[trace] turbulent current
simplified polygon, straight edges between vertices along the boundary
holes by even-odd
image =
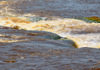
[[[100,10],[99,12],[100,6],[100,0],[73,0],[75,1],[71,0],[6,0],[0,0],[0,14],[1,16],[0,25],[9,26],[11,27],[16,26],[20,26],[18,27],[23,29],[30,30],[35,30],[48,31],[53,32],[60,35],[64,37],[67,37],[73,39],[79,46],[80,47],[90,47],[99,48],[100,46],[99,42],[100,36],[100,24],[98,23],[88,23],[84,21],[75,19],[68,19],[70,18],[74,18],[79,17],[77,18],[84,17],[91,17],[95,16],[100,17]],[[34,22],[32,21],[34,17],[35,16],[42,17],[53,18],[55,19],[51,20],[50,19],[45,21],[44,20],[36,22]]]

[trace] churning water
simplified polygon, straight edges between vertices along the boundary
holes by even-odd
[[[5,0],[0,0],[0,13],[1,17],[3,17],[1,21],[0,20],[0,25],[9,26],[16,26],[16,25],[20,27],[21,28],[28,30],[43,30],[53,32],[65,37],[68,37],[74,40],[75,41],[79,44],[79,47],[90,47],[99,48],[100,46],[100,24],[94,23],[87,23],[83,21],[74,19],[64,19],[62,18],[69,17],[67,18],[80,17],[90,17],[95,16],[100,17],[100,0],[11,0],[3,1]],[[52,18],[56,17],[57,19],[55,20],[51,20],[35,22],[28,21],[29,18],[25,18],[28,16],[32,18],[33,16],[48,17]],[[19,17],[19,16],[24,16],[20,18]],[[14,17],[15,16],[17,17]],[[62,19],[59,19],[60,18]]]

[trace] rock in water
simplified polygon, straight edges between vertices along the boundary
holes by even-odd
[[[71,40],[66,39],[66,41],[62,40],[61,39],[63,38],[58,35],[50,32],[42,31],[32,31],[20,30],[11,28],[7,27],[9,28],[5,27],[0,27],[1,29],[0,28],[1,37],[3,40],[1,41],[15,42],[23,42],[21,41],[29,43],[30,42],[35,44],[33,45],[37,44],[35,45],[40,45],[41,43],[41,46],[45,46],[44,45],[48,46],[53,45],[50,47],[54,46],[55,47],[59,47],[57,48],[62,47],[66,47],[73,48],[75,47],[71,45],[76,44]]]
[[[32,32],[28,33],[28,35],[37,37],[37,38],[50,39],[57,40],[61,38],[59,35],[49,32],[43,31],[30,31]]]

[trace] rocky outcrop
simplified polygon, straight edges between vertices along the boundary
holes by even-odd
[[[3,27],[1,25],[0,30],[0,70],[99,70],[100,64],[100,50],[98,49],[88,48],[84,48],[76,49],[77,46],[73,41],[66,38],[63,38],[56,34],[50,32],[40,31],[33,31],[19,30],[15,28]]]

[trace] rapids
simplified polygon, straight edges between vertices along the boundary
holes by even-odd
[[[81,0],[83,1],[77,0],[44,0],[11,0],[0,0],[0,25],[4,26],[15,27],[13,26],[18,26],[19,29],[33,30],[48,31],[58,34],[61,36],[70,38],[75,41],[78,45],[79,48],[84,47],[88,47],[99,48],[100,46],[99,40],[100,38],[100,24],[98,23],[92,23],[94,22],[88,23],[82,20],[72,19],[69,18],[76,17],[90,17],[95,16],[100,17],[100,10],[99,12],[100,6],[100,0]],[[30,19],[26,17],[35,17],[33,16],[37,16],[44,17],[53,18],[53,20],[45,20],[47,21],[42,20],[37,22],[29,21]]]
[[[65,19],[61,19],[51,20],[45,20],[47,21],[42,20],[37,22],[32,22],[28,21],[28,18],[22,17],[2,17],[4,18],[0,18],[1,19],[0,23],[1,23],[0,25],[5,26],[11,27],[15,27],[19,29],[32,30],[47,31],[55,33],[63,37],[65,37],[69,38],[73,40],[77,43],[79,48],[86,47],[99,48],[100,46],[99,42],[100,40],[99,41],[100,37],[100,32],[99,34],[100,30],[100,24],[98,23],[88,23],[84,21],[75,19],[67,19],[69,18]]]
[[[100,70],[100,19],[100,0],[0,0],[0,70]]]

